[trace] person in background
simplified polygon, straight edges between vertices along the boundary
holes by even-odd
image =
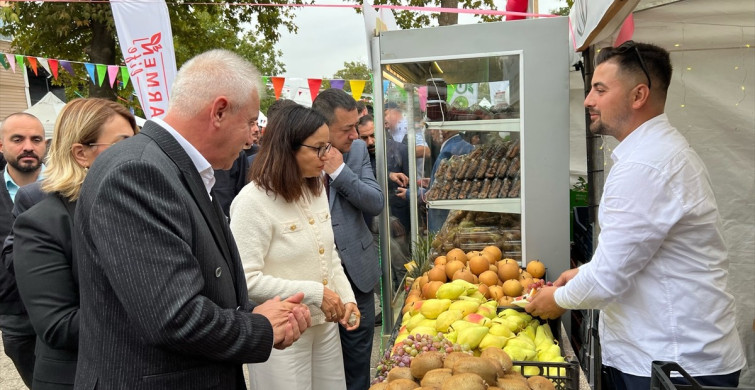
[[[446,160],[455,155],[462,155],[470,153],[475,147],[467,142],[459,131],[449,131],[445,130],[440,132],[441,145],[439,154],[434,163],[429,179],[430,181],[429,188],[431,188],[435,178],[435,174],[443,160]],[[428,209],[428,229],[432,232],[439,232],[449,213],[449,210],[439,209]]]
[[[80,297],[79,330],[79,351],[75,388],[172,389],[205,388],[246,389],[242,364],[266,361],[273,348],[287,348],[311,325],[308,307],[301,304],[303,293],[270,300],[255,306],[250,302],[236,245],[225,216],[212,192],[215,169],[229,169],[245,145],[251,143],[251,127],[257,122],[262,78],[252,64],[232,52],[218,49],[204,52],[184,63],[174,79],[169,107],[164,119],[152,118],[135,137],[111,146],[90,168],[80,194],[75,213],[73,242],[78,268]]]
[[[360,100],[356,102],[357,106],[357,109],[359,118],[369,114],[367,107],[365,103],[365,102]]]
[[[253,389],[275,389],[284,388],[329,390],[346,388],[338,323],[348,331],[358,328],[360,318],[355,299],[334,244],[333,229],[330,223],[328,201],[322,182],[322,170],[328,157],[327,152],[330,147],[328,128],[321,114],[297,104],[282,108],[275,121],[271,121],[266,133],[267,141],[263,146],[250,173],[250,183],[238,194],[231,207],[231,229],[237,240],[251,301],[262,301],[278,296],[288,296],[302,290],[305,294],[304,303],[309,306],[313,325],[293,346],[281,351],[274,351],[266,362],[248,365]]]
[[[606,180],[599,210],[600,232],[599,243],[590,262],[561,274],[552,287],[544,287],[526,307],[527,312],[546,318],[557,318],[567,309],[601,309],[599,327],[603,362],[616,390],[650,388],[651,366],[653,360],[676,362],[703,386],[738,387],[740,371],[747,363],[735,323],[734,298],[726,291],[728,271],[727,249],[722,235],[721,220],[706,166],[681,133],[671,125],[664,111],[672,70],[669,53],[658,46],[628,41],[618,47],[603,48],[597,55],[591,90],[584,102],[591,119],[590,132],[615,137],[620,143],[613,151],[614,164]],[[673,383],[686,384],[684,378],[671,378]]]
[[[13,227],[14,241],[13,258],[18,288],[37,336],[35,365],[32,386],[33,390],[72,389],[74,384],[79,336],[79,308],[78,275],[74,272],[76,265],[72,250],[73,216],[80,189],[88,169],[99,155],[112,145],[134,135],[138,131],[134,116],[120,104],[108,100],[92,98],[74,100],[65,105],[57,118],[53,139],[47,160],[46,176],[40,189],[47,194],[40,202],[18,216]]]
[[[320,93],[313,103],[313,108],[325,116],[329,129],[329,139],[332,145],[324,166],[326,189],[329,198],[332,224],[337,248],[357,302],[358,309],[362,316],[359,328],[353,331],[340,329],[347,388],[352,390],[369,388],[370,366],[374,329],[375,308],[373,291],[379,279],[380,273],[377,249],[373,242],[373,238],[363,215],[376,216],[383,210],[384,197],[372,171],[366,144],[360,140],[356,128],[358,114],[355,100],[344,91],[331,88]]]
[[[397,103],[388,101],[385,105],[384,121],[385,127],[391,137],[396,141],[408,145],[407,137],[408,128],[408,124],[401,109]],[[430,150],[424,138],[424,134],[420,131],[415,131],[415,157],[418,159],[417,163],[418,168],[423,166],[423,161],[419,160],[430,156]]]
[[[44,128],[40,120],[31,114],[19,112],[9,115],[0,125],[0,151],[7,163],[4,170],[4,185],[0,186],[0,236],[3,241],[10,232],[14,220],[13,211],[16,194],[20,187],[41,180],[44,168],[42,160],[46,152],[47,145],[45,141]],[[14,275],[13,262],[4,257],[3,266],[0,270],[0,326],[5,354],[10,357],[25,384],[30,387],[32,382],[35,357],[36,336],[18,292]]]

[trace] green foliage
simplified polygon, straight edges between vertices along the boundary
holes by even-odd
[[[578,176],[577,182],[572,186],[572,190],[582,192],[587,192],[588,190],[588,186],[587,182],[584,177],[580,176],[579,178]]]
[[[371,69],[364,63],[357,61],[353,61],[351,62],[344,62],[344,68],[341,69],[334,73],[333,78],[347,80],[347,81],[344,85],[344,90],[347,92],[351,92],[351,88],[348,80],[367,80],[363,93],[368,94],[372,94],[373,86],[371,81]],[[328,80],[324,80],[322,85],[329,84],[330,84]]]
[[[12,46],[14,51],[19,54],[86,62],[109,64],[123,64],[123,60],[116,38],[116,32],[110,6],[106,3],[70,2],[14,2],[0,9],[0,34],[13,37]],[[279,26],[295,33],[297,28],[293,22],[294,8],[235,5],[239,0],[211,0],[214,4],[191,4],[181,1],[171,2],[168,7],[170,16],[178,67],[194,55],[213,48],[225,48],[236,52],[253,62],[263,74],[275,74],[284,72],[285,68],[279,60],[281,52],[273,47],[280,37]],[[107,85],[101,88],[93,86],[83,66],[75,65],[76,74],[73,78],[61,68],[59,79],[53,84],[65,86],[67,98],[93,96],[100,96],[98,89],[105,90],[109,97],[116,99]],[[138,108],[138,99],[133,98],[133,90],[130,83],[126,89],[118,91],[119,101],[129,106]],[[255,31],[245,31],[241,26],[251,23],[255,24]],[[301,4],[302,0],[287,2]]]
[[[467,9],[489,9],[496,10],[497,8],[493,0],[454,0],[450,1],[444,0],[375,0],[373,4],[378,5],[414,6],[415,7],[444,7],[457,8],[459,7]],[[402,29],[419,28],[437,25],[441,13],[432,13],[401,10],[393,10],[398,26]],[[503,16],[489,15],[476,15],[474,16],[482,22],[490,22],[503,20]],[[356,0],[360,5],[363,4],[363,0]]]

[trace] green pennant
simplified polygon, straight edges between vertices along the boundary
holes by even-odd
[[[122,66],[121,65],[120,70],[122,81],[122,88],[126,87],[129,81],[129,74],[128,69],[126,66]]]
[[[18,65],[20,69],[24,69],[24,63],[23,56],[21,55],[15,55],[15,58]]]
[[[10,66],[7,62],[4,54],[0,54],[0,63],[6,71]]]
[[[264,76],[262,77],[263,85],[267,85],[270,81],[270,80],[269,76]]]
[[[107,65],[103,64],[96,64],[97,75],[98,83],[99,86],[102,87],[103,83],[106,78],[107,74]]]

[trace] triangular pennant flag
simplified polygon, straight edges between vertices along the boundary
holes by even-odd
[[[354,100],[359,101],[361,98],[363,90],[364,90],[366,81],[364,80],[349,80],[350,85],[352,94]]]
[[[60,59],[60,64],[73,78],[75,75],[75,73],[73,69],[72,65],[69,61],[61,60]]]
[[[124,89],[127,85],[129,81],[130,76],[129,75],[128,68],[124,66],[120,67],[121,78],[122,80],[121,81],[123,85],[123,87]]]
[[[107,65],[103,64],[96,64],[97,76],[98,83],[97,84],[101,87],[106,77],[107,69]]]
[[[331,80],[330,84],[331,88],[342,89],[343,89],[345,82],[345,80],[335,79],[333,80]]]
[[[620,29],[613,47],[617,47],[632,38],[635,27],[633,18],[633,14],[630,13],[624,21]]]
[[[390,81],[386,80],[383,80],[383,94],[386,95],[390,84]]]
[[[9,64],[12,69],[12,70],[15,74],[15,69],[16,65],[15,60],[12,54],[10,54],[6,53],[5,55]]]
[[[271,79],[273,86],[276,100],[278,100],[279,99],[284,85],[285,79],[284,77],[271,77]]]
[[[39,64],[40,65],[46,70],[48,74],[51,74],[51,72],[47,59],[41,57],[37,57],[37,60]]]
[[[314,101],[316,98],[319,92],[320,88],[322,84],[322,79],[308,79],[308,83],[312,101]]]
[[[48,61],[49,67],[53,76],[57,81],[58,75],[58,64],[59,66],[58,60],[53,59],[49,59]]]
[[[85,63],[85,66],[88,73],[92,82],[92,83],[96,84],[95,69],[95,68],[94,64],[90,63]]]
[[[6,58],[4,55],[0,55],[0,66],[1,64],[6,71],[10,66],[7,62]]]
[[[109,84],[112,89],[117,76],[119,71],[119,66],[115,65],[107,65],[107,72],[109,79]]]
[[[23,55],[15,55],[15,59],[18,66],[22,71],[24,67]]]
[[[264,85],[268,85],[266,84],[270,82],[270,80],[268,76],[267,76],[263,76],[262,79]]]
[[[36,77],[37,75],[38,77],[38,67],[37,60],[35,57],[27,56],[27,60],[29,63]]]

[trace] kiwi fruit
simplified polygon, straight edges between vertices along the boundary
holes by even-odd
[[[529,378],[528,377],[527,381],[529,385],[532,390],[556,390],[555,385],[548,379],[542,376],[533,376]]]
[[[409,367],[393,367],[388,373],[386,380],[389,382],[400,379],[405,379],[414,380]]]
[[[424,387],[431,387],[440,388],[445,381],[449,379],[452,375],[452,370],[448,368],[439,368],[428,371],[424,376],[421,381],[421,385]]]
[[[481,357],[496,360],[500,363],[501,367],[505,373],[512,370],[512,361],[508,354],[500,348],[493,347],[489,347],[481,352]]]
[[[472,373],[461,373],[452,376],[445,382],[441,388],[441,390],[486,390],[486,386],[483,379],[479,375]]]
[[[454,351],[456,352],[452,352],[445,356],[443,368],[450,368],[452,369],[455,362],[462,358],[464,358],[472,356],[473,355],[467,354],[469,353]]]
[[[388,382],[381,382],[379,383],[374,384],[367,390],[384,390],[387,388],[388,384]]]
[[[402,379],[397,379],[388,383],[388,385],[384,390],[412,390],[421,386],[414,381],[409,379],[405,379],[401,378]]]
[[[443,368],[444,364],[443,359],[443,353],[436,351],[428,351],[420,354],[413,358],[411,362],[410,369],[411,375],[415,378],[422,379],[428,371],[440,368]]]
[[[488,384],[495,384],[498,374],[498,368],[489,359],[477,357],[469,357],[460,359],[453,365],[453,374],[456,375],[462,373],[473,373],[478,375]]]

